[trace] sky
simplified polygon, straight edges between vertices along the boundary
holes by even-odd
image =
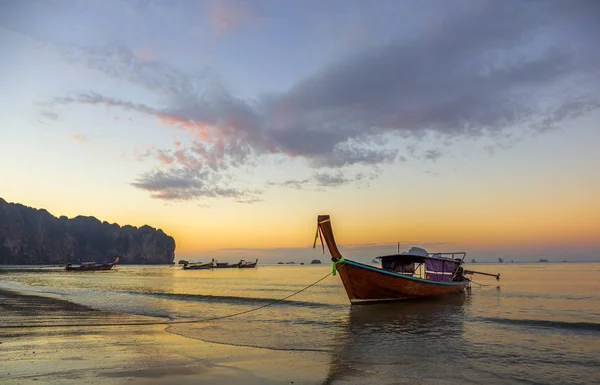
[[[0,117],[0,198],[70,217],[86,214],[107,222],[159,228],[176,239],[176,258],[262,258],[265,262],[325,260],[320,249],[312,250],[317,214],[330,214],[336,238],[345,256],[369,262],[373,257],[420,245],[430,251],[467,251],[467,259],[562,260],[600,260],[600,22],[600,3],[594,0],[544,1],[429,0],[425,1],[288,1],[0,0]]]

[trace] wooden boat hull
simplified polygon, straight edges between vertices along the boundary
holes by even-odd
[[[258,260],[257,258],[255,262],[247,262],[243,260],[240,261],[238,265],[239,265],[239,268],[254,268],[257,266]]]
[[[185,270],[206,270],[211,269],[214,267],[211,265],[191,265],[193,266],[184,265],[183,268]]]
[[[67,271],[96,271],[111,270],[114,265],[112,264],[104,264],[106,265],[90,266],[68,266],[64,269]]]
[[[370,303],[446,296],[463,292],[469,281],[455,282],[438,282],[407,276],[348,260],[337,264],[337,270],[341,278],[348,296],[352,304]]]

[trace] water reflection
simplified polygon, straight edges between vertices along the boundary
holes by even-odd
[[[339,345],[333,355],[327,379],[323,384],[358,383],[362,384],[410,382],[427,378],[439,381],[446,379],[457,371],[452,362],[454,357],[465,350],[463,336],[464,330],[465,310],[470,301],[466,294],[462,294],[435,300],[401,302],[368,306],[354,306],[349,310],[347,327],[338,333],[337,338]]]

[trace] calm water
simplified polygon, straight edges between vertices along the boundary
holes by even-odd
[[[600,383],[600,263],[565,263],[561,264],[489,264],[471,265],[474,269],[503,275],[499,284],[492,277],[476,278],[476,282],[490,286],[474,285],[470,293],[438,300],[380,305],[350,306],[339,277],[329,277],[319,284],[279,304],[248,314],[216,322],[168,326],[168,332],[206,341],[281,350],[322,351],[330,358],[330,370],[324,384],[358,383],[365,384],[430,382],[441,383]],[[290,294],[321,278],[330,271],[330,266],[260,266],[256,269],[221,269],[210,271],[184,271],[178,267],[152,266],[120,266],[113,271],[68,273],[58,268],[5,270],[0,273],[0,288],[19,290],[55,296],[99,309],[174,319],[198,319],[229,314],[254,308]]]

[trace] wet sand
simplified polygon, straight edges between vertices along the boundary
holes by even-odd
[[[158,322],[168,321],[164,319],[100,311],[54,298],[36,296],[7,291],[0,291],[0,381],[4,384],[78,384],[82,383],[113,384],[321,384],[327,376],[330,355],[325,353],[283,351],[209,343],[165,332],[167,325],[126,326],[37,327],[44,325],[77,325]],[[8,326],[27,326],[16,328],[5,328]]]

